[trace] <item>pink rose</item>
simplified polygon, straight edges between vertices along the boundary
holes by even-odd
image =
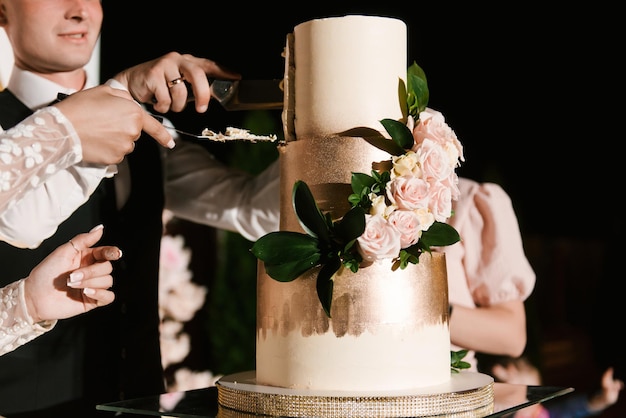
[[[443,148],[450,156],[451,161],[457,166],[459,160],[464,162],[463,147],[455,133],[445,121],[443,114],[427,107],[419,116],[419,123],[415,124],[413,118],[409,118],[407,125],[412,132],[415,141],[414,150],[421,145],[423,141],[427,138],[440,144]]]
[[[364,260],[373,261],[389,258],[393,258],[397,257],[401,248],[400,243],[400,234],[393,226],[388,223],[386,219],[379,215],[366,215],[366,225],[364,233],[357,239],[358,250]]]
[[[426,138],[418,148],[416,152],[420,166],[422,167],[423,177],[429,181],[440,181],[448,177],[454,170],[454,164],[457,162],[451,163],[449,156],[439,144],[427,138]]]
[[[405,209],[410,210],[428,207],[430,195],[428,182],[420,178],[412,176],[404,176],[394,178],[386,184],[386,194],[389,200],[400,209]]]
[[[460,196],[460,190],[458,186],[458,175],[454,171],[450,173],[449,177],[441,181],[442,184],[446,187],[450,189],[451,195],[451,199],[453,200],[457,200]]]
[[[423,229],[420,222],[420,218],[416,212],[408,210],[396,210],[391,214],[387,220],[400,234],[400,240],[401,248],[407,248],[417,243],[420,238]]]
[[[444,222],[452,215],[452,201],[450,188],[443,184],[438,182],[431,184],[430,191],[430,196],[429,211],[433,214],[436,221]]]

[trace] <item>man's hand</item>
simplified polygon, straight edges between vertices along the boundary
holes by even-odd
[[[171,52],[161,57],[135,66],[123,71],[113,78],[127,88],[135,99],[140,102],[153,104],[156,111],[163,113],[170,111],[179,112],[185,108],[189,98],[186,84],[190,85],[194,98],[196,111],[202,113],[206,111],[211,97],[209,78],[235,80],[242,78],[239,74],[224,69],[212,60],[196,57],[192,55]]]

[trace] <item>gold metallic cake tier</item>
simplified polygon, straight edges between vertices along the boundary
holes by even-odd
[[[353,417],[363,418],[374,417],[398,418],[403,417],[433,417],[468,418],[483,417],[493,412],[494,404],[493,379],[489,376],[479,373],[465,371],[451,376],[450,382],[435,386],[426,387],[414,390],[383,393],[356,392],[293,390],[268,386],[257,385],[254,370],[226,376],[217,381],[219,412],[219,418],[242,418],[262,415],[269,416],[292,417],[340,418]]]
[[[332,137],[304,138],[279,146],[281,187],[280,230],[302,231],[301,227],[293,208],[291,199],[294,182],[303,181],[307,183],[321,211],[330,213],[333,220],[342,217],[351,207],[348,197],[352,193],[351,182],[352,172],[358,172],[369,174],[375,168],[387,167],[391,160],[391,154],[385,149],[392,145],[392,141],[386,139],[381,136],[336,136]]]

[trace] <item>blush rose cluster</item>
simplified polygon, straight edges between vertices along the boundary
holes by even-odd
[[[462,146],[455,133],[446,123],[443,114],[427,107],[419,116],[417,124],[413,116],[409,115],[407,125],[412,134],[414,142],[412,148],[402,155],[392,157],[392,167],[390,171],[390,179],[379,193],[371,192],[367,195],[372,204],[366,216],[365,232],[357,239],[359,252],[365,261],[373,261],[398,257],[401,250],[416,245],[424,233],[436,222],[445,222],[452,214],[452,201],[458,199],[459,193],[456,169],[464,159]]]

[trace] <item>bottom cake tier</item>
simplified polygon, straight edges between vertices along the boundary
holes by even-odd
[[[450,381],[440,385],[425,387],[410,391],[374,392],[361,391],[357,392],[297,390],[260,385],[256,385],[256,371],[249,371],[222,377],[216,384],[218,390],[219,418],[240,418],[263,415],[267,416],[336,418],[357,417],[361,418],[376,417],[400,418],[405,417],[429,417],[472,418],[483,417],[493,412],[494,405],[493,378],[484,374],[464,371],[457,374],[452,374]]]

